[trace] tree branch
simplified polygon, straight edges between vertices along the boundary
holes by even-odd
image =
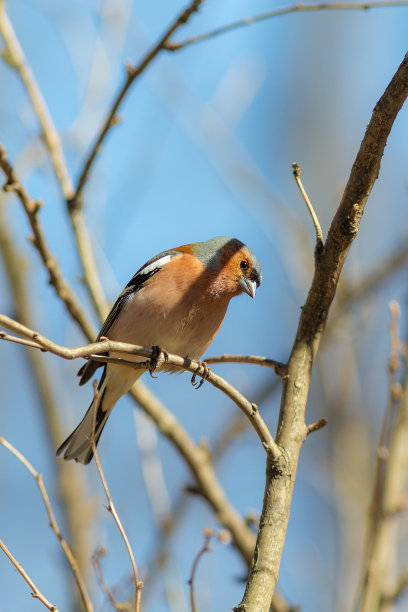
[[[65,359],[75,359],[80,357],[89,358],[96,361],[111,362],[136,369],[149,369],[151,361],[141,362],[134,362],[119,358],[107,357],[102,354],[110,351],[141,356],[150,359],[154,354],[153,349],[119,342],[114,342],[107,339],[81,347],[69,348],[58,345],[40,334],[4,315],[0,315],[0,324],[34,343],[30,346],[34,348],[36,343],[38,349],[48,351]],[[281,453],[268,428],[259,413],[257,406],[248,401],[244,396],[225,380],[211,371],[207,377],[205,369],[199,362],[183,358],[175,355],[169,354],[166,362],[177,367],[191,372],[205,379],[228,396],[243,412],[250,421],[258,435],[267,453],[278,459]],[[19,343],[17,337],[10,337],[5,332],[0,332],[0,339],[9,340]]]
[[[296,12],[311,12],[323,10],[348,10],[352,9],[365,10],[372,8],[382,8],[394,6],[407,6],[408,2],[396,0],[389,2],[366,2],[358,3],[349,2],[328,4],[330,3],[305,4],[299,3],[298,4],[270,11],[236,21],[199,35],[187,38],[186,40],[178,42],[166,42],[165,49],[169,51],[177,51],[189,45],[204,41],[243,27],[251,25],[258,22]]]
[[[81,307],[75,295],[65,279],[56,259],[51,253],[47,245],[42,227],[39,218],[38,212],[41,206],[41,202],[32,200],[20,181],[7,158],[7,152],[0,143],[0,167],[6,177],[7,181],[3,188],[4,191],[13,191],[22,204],[33,232],[33,242],[48,273],[49,281],[73,318],[80,326],[88,338],[95,338],[95,331],[85,316]]]
[[[100,319],[104,320],[107,313],[108,307],[97,273],[89,235],[81,207],[72,208],[68,204],[74,195],[75,191],[67,166],[60,138],[38,84],[33,73],[7,14],[4,1],[0,0],[0,33],[4,39],[5,49],[2,54],[4,59],[18,74],[25,88],[41,127],[44,142],[49,153],[52,165],[60,188],[67,205],[68,212],[79,256],[82,266],[85,284],[95,309]]]
[[[106,136],[111,128],[117,121],[117,112],[126,94],[133,83],[145,70],[165,46],[174,32],[188,21],[193,14],[198,11],[203,0],[193,0],[187,8],[178,16],[155,46],[147,53],[136,67],[127,66],[127,77],[118,94],[107,116],[92,148],[85,162],[73,196],[69,202],[70,208],[79,207],[83,189],[88,179],[90,171],[97,155]]]
[[[196,555],[193,561],[190,577],[188,581],[189,589],[190,602],[191,612],[198,612],[195,604],[194,585],[195,576],[197,571],[198,564],[202,556],[207,552],[211,551],[210,542],[214,534],[211,529],[205,529],[203,534],[204,538],[204,542],[200,549]]]
[[[310,291],[301,315],[295,340],[288,364],[287,374],[283,380],[283,392],[276,440],[282,451],[278,461],[268,456],[264,500],[255,552],[244,596],[241,603],[236,610],[240,612],[264,612],[268,610],[278,576],[281,555],[287,528],[300,448],[305,437],[305,412],[312,367],[320,342],[345,258],[357,233],[366,202],[379,172],[381,159],[393,123],[408,94],[408,53],[375,108],[360,147],[341,201],[330,228],[324,248],[320,256],[315,262],[315,272]]]
[[[32,591],[32,596],[40,601],[51,612],[59,612],[56,606],[50,603],[45,597],[39,590],[26,572],[21,565],[15,558],[10,551],[6,546],[2,540],[0,540],[0,547],[17,570],[30,587]]]
[[[108,503],[108,511],[112,516],[117,526],[126,548],[131,564],[134,582],[135,594],[134,608],[135,612],[140,612],[141,598],[141,591],[143,587],[143,583],[139,580],[137,567],[132,549],[128,538],[112,499],[102,467],[100,462],[95,440],[97,402],[95,401],[92,415],[93,422],[92,425],[92,433],[89,441],[94,455],[96,465],[105,493]],[[93,386],[95,400],[99,394],[97,387],[97,382],[95,379]]]
[[[50,455],[55,467],[58,490],[67,531],[67,539],[71,544],[74,555],[83,574],[88,570],[88,561],[93,547],[89,535],[89,530],[93,517],[90,511],[85,511],[86,497],[85,474],[79,470],[75,470],[69,462],[59,461],[55,455],[55,450],[59,445],[63,434],[48,370],[41,355],[38,351],[25,351],[34,380],[33,394],[37,388],[40,409],[43,415],[49,439]],[[1,214],[4,207],[0,203],[0,252],[8,278],[10,290],[10,296],[14,301],[13,307],[16,318],[24,324],[30,327],[33,315],[26,282],[30,272],[27,262],[16,249],[17,242],[6,223],[5,216]],[[76,596],[75,589],[71,589],[72,595]],[[27,339],[28,345],[34,345]]]
[[[398,556],[398,522],[395,514],[403,508],[406,503],[404,492],[406,481],[406,447],[408,436],[408,377],[403,390],[398,380],[398,373],[401,368],[401,359],[402,345],[398,331],[400,315],[399,305],[393,301],[390,305],[391,315],[390,333],[391,341],[391,349],[389,363],[389,395],[388,404],[384,417],[378,450],[366,542],[360,612],[368,612],[381,609],[382,601],[390,599],[390,584],[395,581],[391,574],[392,560]],[[400,579],[394,589],[395,596],[399,596],[402,583]]]
[[[312,204],[309,198],[301,180],[301,169],[299,164],[295,162],[292,164],[293,172],[294,177],[299,189],[302,196],[305,202],[312,219],[315,229],[316,237],[315,252],[315,256],[318,256],[321,252],[323,248],[323,235],[321,227],[317,216],[315,212]]]
[[[242,363],[253,364],[270,368],[274,370],[277,375],[281,377],[285,375],[286,369],[286,365],[280,362],[261,356],[249,355],[250,356],[242,355],[223,354],[225,355],[208,357],[205,360],[207,364],[234,363]]]
[[[47,492],[45,488],[42,476],[22,454],[15,447],[2,437],[0,437],[0,443],[6,448],[20,461],[33,477],[36,481],[45,505],[46,511],[50,521],[50,526],[57,538],[68,562],[74,576],[81,598],[84,608],[88,612],[93,612],[93,607],[87,589],[76,560],[68,544],[62,535],[54,514]]]
[[[196,444],[171,412],[153,395],[149,389],[138,381],[133,387],[130,393],[144,411],[155,423],[159,430],[169,441],[173,445],[184,460],[195,480],[197,491],[207,502],[213,510],[218,522],[230,532],[234,545],[247,565],[251,564],[255,542],[255,537],[244,520],[230,503],[216,476],[213,465],[213,460],[207,448]],[[277,612],[293,612],[292,608],[276,589],[272,602],[272,611]]]

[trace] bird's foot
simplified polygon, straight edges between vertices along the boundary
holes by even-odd
[[[197,373],[194,373],[191,379],[191,384],[197,389],[198,389],[202,386],[204,382],[208,377],[211,372],[211,371],[208,365],[205,361],[198,361],[197,363],[202,367],[204,371],[200,381],[196,384],[196,379]]]
[[[156,346],[152,346],[152,355],[150,359],[149,373],[152,378],[158,378],[154,374],[158,367],[159,367],[164,363],[168,361],[169,357],[168,353],[158,345],[154,345]]]

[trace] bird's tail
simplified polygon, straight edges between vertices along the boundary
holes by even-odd
[[[57,455],[63,454],[63,458],[67,460],[72,459],[83,464],[87,464],[91,461],[93,454],[90,442],[90,438],[92,433],[94,413],[95,410],[95,429],[94,433],[95,443],[97,444],[107,420],[115,405],[121,396],[128,392],[132,386],[144,372],[143,368],[136,370],[132,368],[114,364],[110,364],[104,368],[104,370],[98,385],[98,392],[95,396],[87,412],[79,425],[63,443],[57,451]],[[141,361],[144,359],[136,356],[133,361]],[[115,352],[111,355],[115,356]]]
[[[88,464],[94,456],[90,442],[94,422],[95,426],[94,434],[95,444],[97,444],[107,420],[113,408],[114,403],[104,401],[105,397],[107,381],[106,372],[106,367],[98,385],[98,391],[83,419],[76,428],[57,450],[57,457],[63,453],[63,458],[67,460],[73,459],[77,462]],[[96,412],[94,421],[94,412]],[[105,404],[111,404],[110,406]]]

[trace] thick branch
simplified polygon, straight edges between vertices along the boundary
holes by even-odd
[[[195,480],[197,491],[208,503],[213,510],[218,522],[230,532],[234,545],[247,565],[251,563],[255,542],[255,537],[245,521],[231,504],[217,478],[213,465],[213,460],[207,448],[196,444],[171,412],[153,395],[149,389],[138,381],[132,388],[131,393],[146,414],[150,416],[160,431],[177,450],[186,463]],[[273,612],[292,612],[292,609],[276,589],[271,605]]]
[[[283,380],[283,391],[276,441],[283,451],[278,461],[268,456],[264,501],[256,547],[244,597],[237,610],[241,612],[263,612],[268,610],[278,576],[281,555],[287,527],[300,449],[306,434],[305,411],[313,362],[315,358],[346,255],[357,233],[366,202],[379,172],[380,164],[387,139],[395,119],[408,94],[408,53],[374,110],[352,169],[344,194],[329,231],[324,249],[315,263],[315,272],[310,291],[301,316],[297,333],[288,364],[287,374]]]

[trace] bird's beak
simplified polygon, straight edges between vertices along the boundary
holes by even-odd
[[[250,297],[255,298],[257,285],[256,287],[256,282],[247,278],[240,278],[239,282],[243,291],[243,292],[247,293]]]

